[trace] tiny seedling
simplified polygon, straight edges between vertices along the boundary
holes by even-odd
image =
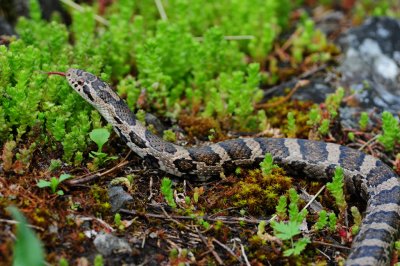
[[[309,120],[307,122],[308,125],[315,126],[320,122],[321,118],[320,112],[318,108],[314,108],[310,109],[310,110],[308,114],[309,118]]]
[[[193,200],[196,204],[197,202],[198,204],[199,198],[203,193],[204,195],[204,187],[195,187],[194,190],[193,196]]]
[[[97,254],[94,259],[94,266],[103,266],[104,264],[103,256],[101,254]]]
[[[69,264],[67,259],[62,257],[62,258],[59,259],[58,265],[61,266],[69,266]]]
[[[198,224],[200,225],[206,230],[210,229],[210,225],[211,226],[208,222],[201,218],[198,218],[197,221]]]
[[[58,160],[54,160],[52,159],[50,163],[49,170],[50,172],[51,170],[51,172],[60,168],[62,164],[61,160],[57,159]]]
[[[348,136],[347,134],[349,140],[353,142],[355,140],[355,136],[354,132],[348,132]]]
[[[362,217],[357,207],[353,206],[350,208],[354,223],[355,224],[351,227],[351,231],[353,235],[355,235],[359,232],[360,226],[361,228]]]
[[[296,136],[296,130],[297,132],[296,121],[293,112],[289,112],[287,115],[287,120],[288,118],[287,125],[287,136],[291,138],[297,137]]]
[[[383,134],[378,136],[378,140],[384,147],[386,151],[391,151],[394,149],[395,145],[396,142],[400,142],[400,128],[399,123],[397,120],[390,112],[384,111],[382,114],[382,126]]]
[[[363,111],[360,115],[359,124],[360,129],[364,131],[365,129],[366,131],[369,122],[369,118],[368,113],[364,112]]]
[[[315,227],[317,230],[321,230],[325,228],[327,226],[328,222],[328,216],[326,211],[325,210],[321,210],[319,213],[318,221],[316,222]]]
[[[267,175],[271,174],[271,173],[273,169],[278,167],[277,165],[273,163],[273,158],[271,154],[269,153],[267,153],[264,158],[263,160],[260,164],[263,175]]]
[[[331,212],[328,217],[329,221],[329,230],[333,232],[336,230],[337,220],[337,215],[336,217],[335,213]]]
[[[344,186],[344,176],[343,169],[340,167],[336,167],[334,177],[333,175],[332,182],[327,183],[326,187],[335,199],[336,204],[342,214],[346,211],[347,204],[345,200],[343,188]]]
[[[59,178],[53,177],[49,181],[41,179],[39,181],[37,184],[38,187],[41,188],[49,187],[50,188],[52,193],[54,194],[55,193],[59,195],[64,195],[64,192],[61,190],[57,190],[58,186],[64,181],[72,177],[71,175],[67,174],[61,174]]]
[[[283,220],[284,219],[287,217],[286,210],[287,212],[287,200],[286,196],[281,196],[279,199],[278,203],[276,207],[276,213],[279,218]]]
[[[400,251],[400,240],[395,242],[395,247],[397,251]]]
[[[319,128],[318,129],[319,133],[323,135],[325,135],[329,133],[330,120],[328,119],[323,119]]]
[[[115,156],[110,156],[109,157],[107,153],[102,152],[103,145],[109,140],[110,134],[107,129],[103,128],[99,128],[97,129],[93,129],[91,133],[89,135],[91,140],[97,144],[98,150],[97,152],[93,151],[91,152],[89,156],[94,159],[94,165],[99,166],[110,160],[114,160],[118,158]]]
[[[173,208],[176,208],[176,202],[175,204],[174,198],[172,186],[173,185],[172,181],[168,178],[164,177],[162,180],[161,185],[161,192],[163,195],[169,206]]]
[[[122,218],[120,214],[121,213],[116,213],[114,216],[114,222],[116,226],[117,226],[120,231],[121,229],[121,231],[125,229],[125,226],[123,222],[122,223]]]
[[[164,130],[163,133],[163,138],[165,141],[172,142],[176,142],[177,138],[176,140],[176,135],[173,131],[169,129],[170,130]]]

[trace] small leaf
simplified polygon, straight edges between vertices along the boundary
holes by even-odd
[[[8,211],[10,211],[14,219],[20,223],[17,225],[16,236],[16,240],[14,245],[13,264],[15,266],[22,266],[26,265],[37,266],[44,266],[44,253],[41,242],[37,238],[32,230],[28,226],[25,218],[17,208],[13,207],[7,207]]]
[[[289,257],[289,256],[293,255],[295,250],[292,248],[288,249],[283,252],[283,254],[285,257]]]
[[[70,174],[61,174],[59,178],[59,183],[60,183],[72,177]]]
[[[57,194],[61,196],[65,194],[64,193],[62,190],[59,190],[58,189]]]
[[[287,223],[281,222],[277,222],[271,223],[271,225],[273,228],[275,232],[275,236],[282,240],[288,240],[292,238],[294,236],[300,233],[299,226],[300,225],[296,222],[290,221]]]
[[[97,158],[95,157],[102,159],[102,158],[106,158],[107,156],[107,154],[102,152],[98,152],[92,151],[89,156],[92,158]]]
[[[38,183],[36,185],[40,188],[50,187],[51,183],[48,181],[41,179],[40,179]]]
[[[103,146],[108,140],[110,136],[110,134],[107,129],[103,128],[99,128],[97,129],[93,129],[91,133],[89,135],[91,140],[95,142],[96,143],[98,147],[98,151],[100,152]]]
[[[294,253],[292,254],[296,255],[300,255],[300,253],[304,250],[308,243],[310,243],[310,239],[308,238],[302,238],[300,239],[294,243]]]

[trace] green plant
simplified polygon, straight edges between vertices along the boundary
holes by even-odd
[[[170,259],[173,258],[177,258],[179,254],[179,252],[176,248],[172,248],[174,249],[171,249],[169,253],[169,257]]]
[[[61,257],[58,263],[58,266],[69,266],[68,260],[62,257],[62,259]]]
[[[328,109],[330,116],[332,119],[336,118],[337,114],[338,114],[338,110],[343,99],[345,92],[343,87],[338,87],[335,92],[336,93],[329,94],[325,101],[326,107]]]
[[[323,230],[321,229],[325,228],[328,223],[328,216],[326,211],[325,210],[321,210],[318,214],[319,215],[318,220],[315,224],[315,228],[318,230]]]
[[[68,179],[72,178],[72,176],[68,174],[61,174],[59,178],[53,177],[48,181],[42,179],[41,178],[37,184],[38,187],[41,188],[49,187],[50,188],[52,193],[54,194],[55,193],[59,195],[64,195],[64,192],[61,190],[57,190],[58,186],[64,181]]]
[[[332,179],[332,182],[327,182],[326,186],[328,190],[335,199],[336,204],[342,214],[344,213],[347,207],[347,204],[344,195],[343,186],[344,188],[344,178],[343,169],[340,167],[336,167],[334,175]]]
[[[309,116],[309,120],[307,122],[308,125],[315,126],[320,122],[321,118],[320,111],[317,107],[312,107],[314,108],[311,108],[308,114]]]
[[[257,237],[262,240],[263,245],[270,239],[270,235],[267,233],[266,232],[265,228],[267,224],[266,221],[262,220],[258,225],[257,230]]]
[[[199,203],[198,202],[200,195],[204,193],[204,189],[202,187],[198,188],[200,187],[195,187],[194,190],[193,196],[193,200],[195,203]]]
[[[400,142],[400,128],[398,120],[389,112],[385,111],[382,114],[382,126],[383,134],[378,136],[378,141],[384,146],[385,150],[390,151],[394,150],[395,143],[396,143]]]
[[[123,230],[125,229],[125,226],[123,222],[122,221],[120,213],[115,213],[114,218],[114,222],[118,229],[122,231]]]
[[[361,130],[366,130],[367,127],[369,122],[369,117],[368,113],[364,112],[362,112],[360,116],[359,122],[359,126]]]
[[[320,134],[325,135],[329,133],[330,121],[329,119],[323,119],[320,126],[319,126],[318,130]]]
[[[210,229],[210,225],[211,226],[208,222],[203,219],[197,219],[197,223],[199,224],[206,230]]]
[[[118,213],[117,212],[114,216],[114,222],[117,226],[121,225],[121,215]]]
[[[352,205],[351,210],[350,208],[354,223],[354,224],[351,228],[352,234],[355,235],[358,233],[361,225],[362,219],[362,217],[357,207],[353,206]]]
[[[325,100],[325,107],[329,113],[326,115],[326,111],[319,106],[315,106],[309,110],[309,119],[306,123],[311,126],[315,129],[318,129],[319,134],[323,135],[327,135],[329,132],[331,122],[337,117],[339,108],[342,100],[344,96],[344,89],[340,86],[333,94],[329,94]]]
[[[98,147],[98,151],[97,152],[91,151],[90,155],[89,156],[94,159],[94,164],[97,166],[103,165],[106,162],[110,160],[114,160],[118,158],[115,156],[110,156],[109,157],[107,153],[102,152],[103,145],[107,142],[110,136],[110,134],[107,129],[103,128],[97,128],[99,129],[94,129],[89,133],[90,139],[94,142],[95,142]]]
[[[297,132],[296,121],[293,112],[289,112],[287,115],[288,122],[287,123],[287,136],[291,138],[297,137],[296,136],[296,130]]]
[[[347,136],[350,141],[354,141],[355,140],[355,136],[354,132],[349,132]]]
[[[175,133],[171,130],[164,130],[163,133],[163,138],[165,141],[172,142],[176,142],[176,137]]]
[[[97,254],[94,259],[94,266],[103,266],[104,264],[103,256],[101,254]]]
[[[36,237],[34,232],[27,226],[27,222],[25,218],[17,208],[13,207],[8,207],[7,210],[11,213],[13,217],[18,223],[16,227],[16,238],[15,243],[13,249],[13,265],[24,265],[41,266],[45,265],[44,252],[41,241]]]
[[[291,53],[294,59],[297,63],[302,62],[304,58],[302,57],[306,54],[313,54],[314,58],[319,61],[327,61],[330,57],[328,53],[322,51],[327,50],[327,40],[324,34],[319,30],[315,29],[315,25],[314,21],[309,18],[306,18],[301,21],[299,26],[296,31],[297,37],[293,39],[293,44],[291,48]]]
[[[271,173],[273,169],[278,167],[277,165],[273,163],[273,158],[271,154],[270,153],[266,153],[264,158],[262,162],[260,164],[261,170],[263,174],[263,175],[267,175],[271,174]]]
[[[223,118],[228,114],[232,115],[233,125],[241,129],[252,128],[257,129],[259,125],[257,121],[259,119],[257,115],[253,115],[254,111],[254,104],[260,100],[262,96],[262,92],[259,88],[260,79],[259,70],[259,65],[254,63],[247,66],[247,74],[242,71],[235,71],[232,73],[221,73],[218,79],[209,84],[204,84],[210,87],[209,92],[205,92],[204,97],[205,109],[203,115],[208,116],[216,116],[219,118]],[[187,89],[189,96],[196,92]]]
[[[310,238],[301,238],[297,241],[293,241],[295,236],[301,233],[300,227],[307,214],[307,210],[303,209],[300,213],[298,207],[299,196],[294,189],[289,189],[289,195],[290,203],[287,211],[289,214],[289,221],[285,222],[286,221],[275,222],[277,221],[271,221],[271,226],[274,230],[274,235],[282,240],[290,240],[290,247],[284,251],[284,256],[296,256],[300,254],[305,248],[308,243],[310,243]]]
[[[286,196],[280,196],[279,199],[278,203],[276,207],[276,213],[279,218],[283,220],[287,217],[286,211],[287,213],[287,200]]]
[[[329,227],[330,231],[334,232],[336,230],[337,220],[337,215],[336,217],[335,213],[331,212],[328,217],[329,219]]]
[[[176,204],[174,200],[174,196],[172,186],[173,185],[172,181],[168,178],[164,177],[162,180],[161,185],[161,192],[167,202],[170,207],[175,208],[176,208]]]
[[[50,162],[49,171],[51,172],[60,168],[62,164],[61,160],[57,159],[58,160],[53,160],[53,158]]]

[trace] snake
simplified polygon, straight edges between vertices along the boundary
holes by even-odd
[[[116,133],[134,153],[162,171],[174,176],[188,178],[195,178],[219,176],[223,173],[229,173],[238,167],[249,166],[260,163],[267,153],[271,154],[275,163],[279,165],[289,173],[295,176],[304,176],[323,181],[331,179],[337,167],[342,167],[346,191],[357,196],[366,202],[366,210],[358,233],[353,240],[350,253],[346,261],[346,265],[390,265],[394,243],[399,236],[400,226],[400,178],[390,167],[380,160],[372,156],[351,148],[337,144],[311,140],[288,138],[243,138],[231,139],[203,146],[186,147],[165,141],[160,137],[154,134],[136,119],[135,115],[128,106],[110,86],[95,75],[80,69],[69,69],[65,74],[68,83],[79,95],[96,109],[108,123],[112,125]]]

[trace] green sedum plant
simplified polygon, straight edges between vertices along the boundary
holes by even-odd
[[[272,154],[268,153],[267,153],[264,158],[263,160],[260,164],[261,170],[263,174],[263,175],[267,175],[271,174],[271,173],[273,169],[278,167],[277,165],[273,163],[273,159]]]
[[[318,219],[316,223],[315,222],[315,227],[317,230],[321,230],[325,228],[328,223],[328,216],[326,211],[325,210],[321,210],[318,214]]]
[[[174,195],[172,187],[173,183],[172,182],[169,178],[164,177],[162,180],[161,185],[161,192],[163,195],[169,206],[173,208],[176,208],[177,206],[174,199]]]
[[[336,167],[334,175],[332,178],[332,182],[327,182],[326,186],[328,190],[332,195],[335,199],[336,204],[338,207],[341,213],[344,213],[346,208],[347,208],[347,204],[345,199],[343,187],[344,187],[344,176],[343,169],[340,167]]]
[[[296,132],[297,130],[295,117],[292,111],[287,114],[288,123],[287,121],[287,132],[288,137],[292,138],[296,137]]]
[[[399,122],[390,112],[384,111],[382,114],[382,129],[383,133],[382,134],[378,136],[378,141],[384,146],[385,150],[390,151],[394,149],[395,144],[400,142],[400,129]]]
[[[364,112],[363,111],[360,115],[359,124],[360,129],[362,130],[366,130],[369,122],[369,117],[368,113]]]

